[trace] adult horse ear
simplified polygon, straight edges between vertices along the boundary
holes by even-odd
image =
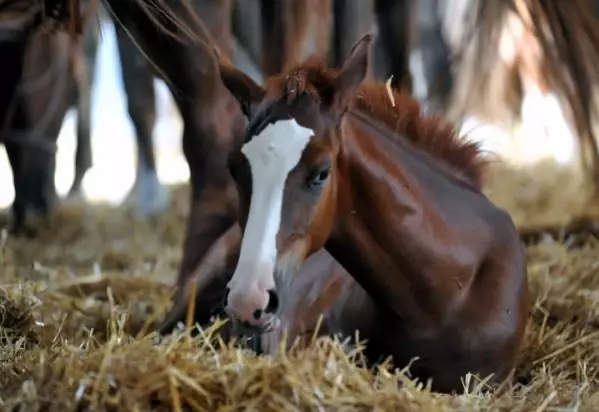
[[[226,87],[233,95],[239,103],[245,116],[249,119],[255,106],[262,100],[265,94],[265,89],[236,67],[220,58],[220,52],[215,47],[214,51],[217,58],[219,71],[221,79]]]
[[[349,56],[344,63],[339,74],[334,80],[334,88],[333,109],[335,113],[343,113],[347,104],[354,96],[362,82],[365,79],[369,65],[370,53],[373,37],[372,33],[368,33],[364,35],[353,45]]]

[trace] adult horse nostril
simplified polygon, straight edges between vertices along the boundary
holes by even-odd
[[[268,290],[269,299],[268,304],[265,310],[266,313],[270,313],[275,314],[279,307],[279,301],[278,296],[275,290],[273,289],[269,289],[271,290]]]

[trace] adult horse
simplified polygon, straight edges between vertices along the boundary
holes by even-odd
[[[444,392],[463,390],[461,379],[467,372],[494,376],[490,381],[498,383],[510,376],[523,338],[530,306],[524,250],[509,214],[493,205],[481,192],[482,161],[476,145],[459,140],[452,128],[421,114],[418,103],[406,94],[388,93],[383,83],[364,83],[373,36],[365,35],[357,44],[341,69],[334,70],[315,60],[268,80],[264,89],[228,63],[220,63],[221,80],[238,100],[249,121],[241,142],[230,155],[230,169],[238,191],[242,232],[235,225],[213,246],[196,280],[202,319],[207,319],[208,302],[224,292],[224,309],[242,333],[263,333],[263,350],[275,351],[286,328],[291,341],[315,330],[320,313],[324,318],[319,333],[354,337],[356,330],[367,342],[365,353],[370,363],[391,355],[396,365],[406,365],[417,356],[410,369],[417,378],[432,379],[432,389]]]

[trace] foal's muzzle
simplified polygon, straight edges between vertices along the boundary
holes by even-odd
[[[225,311],[235,324],[241,327],[240,332],[254,333],[259,332],[265,333],[277,328],[279,324],[279,320],[276,315],[279,308],[279,298],[275,289],[268,289],[266,290],[253,286],[246,289],[232,289],[227,287],[224,298],[224,305]]]

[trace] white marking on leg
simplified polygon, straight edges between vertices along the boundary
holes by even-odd
[[[247,288],[252,286],[267,290],[274,287],[274,271],[277,253],[276,238],[280,225],[284,188],[287,177],[300,161],[303,152],[313,134],[312,130],[299,125],[294,119],[277,122],[269,125],[260,133],[243,146],[242,151],[250,164],[252,176],[252,192],[248,219],[241,245],[240,255],[237,267],[230,282],[232,296],[237,286],[240,294]]]

